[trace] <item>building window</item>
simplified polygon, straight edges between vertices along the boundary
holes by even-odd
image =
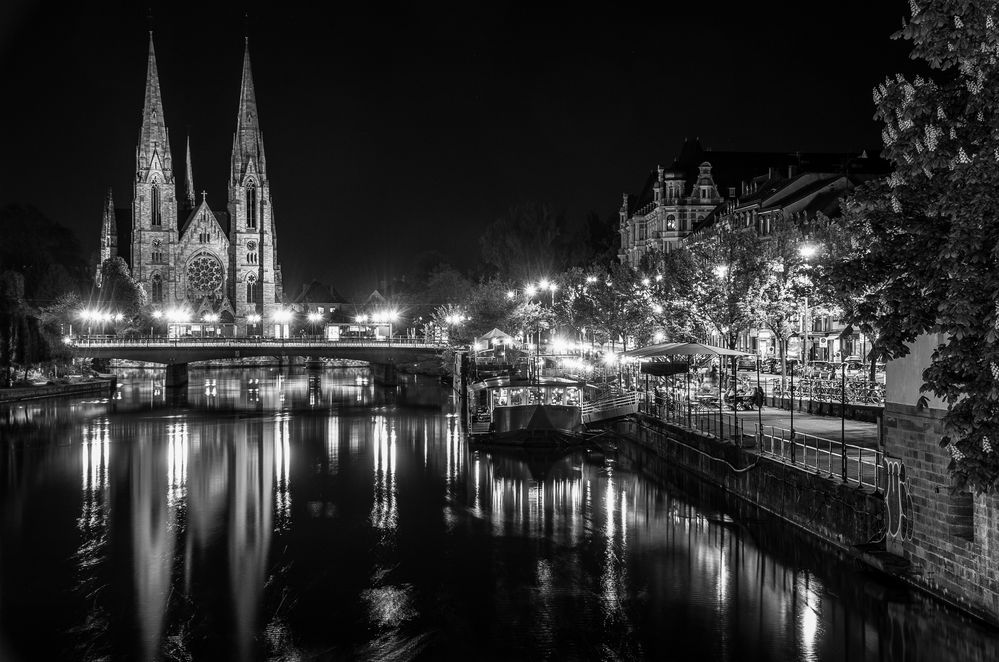
[[[161,211],[161,202],[159,189],[157,184],[153,184],[151,188],[151,225],[156,226],[161,226],[162,222]]]
[[[247,216],[246,227],[253,229],[257,227],[257,194],[255,186],[251,183],[247,188],[246,194]]]
[[[246,259],[248,264],[257,264],[258,262],[257,243],[254,241],[248,241],[247,244],[247,254]]]
[[[201,230],[199,233],[199,243],[209,243],[211,239],[210,232],[206,230]]]
[[[154,249],[151,259],[152,263],[157,264],[163,264],[163,256],[162,252]]]
[[[161,274],[155,274],[152,276],[151,293],[151,298],[154,303],[161,303],[163,299],[163,286]]]
[[[246,303],[256,303],[257,299],[257,287],[256,276],[251,274],[247,277],[246,286]]]

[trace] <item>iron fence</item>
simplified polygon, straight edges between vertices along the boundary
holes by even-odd
[[[755,440],[757,452],[781,461],[801,470],[813,472],[881,491],[887,485],[882,451],[840,441],[836,441],[774,426],[762,425],[752,420],[751,435],[746,435],[745,420],[730,412],[721,412],[679,399],[648,398],[639,402],[639,411],[682,428],[711,435],[723,440],[731,441],[741,447],[748,441]]]
[[[885,486],[885,478],[882,451],[771,426],[755,424],[759,452],[800,468],[833,477],[839,477],[845,482],[850,482],[880,490]]]

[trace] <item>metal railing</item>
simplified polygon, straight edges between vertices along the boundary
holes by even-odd
[[[838,477],[845,482],[850,482],[880,490],[885,486],[883,451],[837,441],[776,427],[756,424],[756,428],[759,452],[805,470],[827,475],[831,478]]]
[[[813,472],[883,491],[886,481],[882,451],[802,433],[773,426],[764,426],[752,421],[751,436],[746,436],[745,420],[730,411],[726,412],[675,399],[650,398],[639,402],[639,411],[681,428],[702,433],[743,446],[745,441],[755,439],[757,452],[784,462],[800,470]]]
[[[710,407],[695,401],[689,403],[683,400],[656,398],[658,399],[640,400],[638,408],[641,412],[685,429],[711,435],[718,439],[730,441],[741,447],[745,438],[744,421],[730,411],[719,411],[718,406]]]
[[[582,415],[592,417],[604,412],[627,407],[634,407],[638,404],[639,396],[639,392],[624,392],[622,393],[612,393],[591,401],[584,401],[582,404]]]
[[[101,348],[174,348],[179,346],[188,347],[293,347],[315,348],[346,347],[379,348],[385,347],[402,348],[421,348],[440,349],[446,347],[447,343],[414,341],[409,339],[343,339],[335,340],[291,338],[285,339],[271,338],[221,337],[181,338],[120,338],[112,337],[76,337],[68,344],[72,347]]]

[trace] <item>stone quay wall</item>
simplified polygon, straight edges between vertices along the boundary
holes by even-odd
[[[885,450],[890,457],[900,461],[905,473],[900,476],[899,513],[904,519],[899,527],[889,526],[886,549],[911,561],[915,567],[910,581],[930,592],[994,623],[999,621],[999,496],[993,494],[984,496],[952,491],[948,467],[951,457],[947,450],[938,445],[944,433],[942,419],[946,410],[888,402],[885,415]]]
[[[750,450],[687,430],[644,415],[617,423],[615,431],[651,450],[665,462],[682,467],[719,488],[800,527],[823,540],[843,549],[877,540],[884,536],[884,497],[871,490],[829,479],[825,474],[810,472],[758,454]]]
[[[114,388],[115,380],[93,380],[84,382],[13,388],[0,389],[0,402],[8,402],[71,395],[76,395],[99,392],[104,392]]]

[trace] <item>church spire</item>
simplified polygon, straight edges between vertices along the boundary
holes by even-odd
[[[99,288],[101,285],[101,273],[104,262],[112,257],[117,256],[117,237],[115,211],[111,187],[109,185],[104,203],[100,243],[100,256],[98,264],[96,266],[96,283]]]
[[[152,32],[150,31],[144,106],[137,155],[137,171],[147,176],[151,168],[162,170],[167,181],[171,180],[170,172],[171,168],[168,137],[163,110]]]
[[[185,188],[185,199],[188,209],[194,209],[195,205],[195,190],[193,180],[193,175],[190,145],[190,137],[188,133],[186,148]]]
[[[234,136],[231,175],[233,183],[240,183],[251,166],[263,177],[265,170],[265,159],[261,132],[259,126],[259,122],[249,55],[248,38],[246,38],[244,53],[236,132]]]

